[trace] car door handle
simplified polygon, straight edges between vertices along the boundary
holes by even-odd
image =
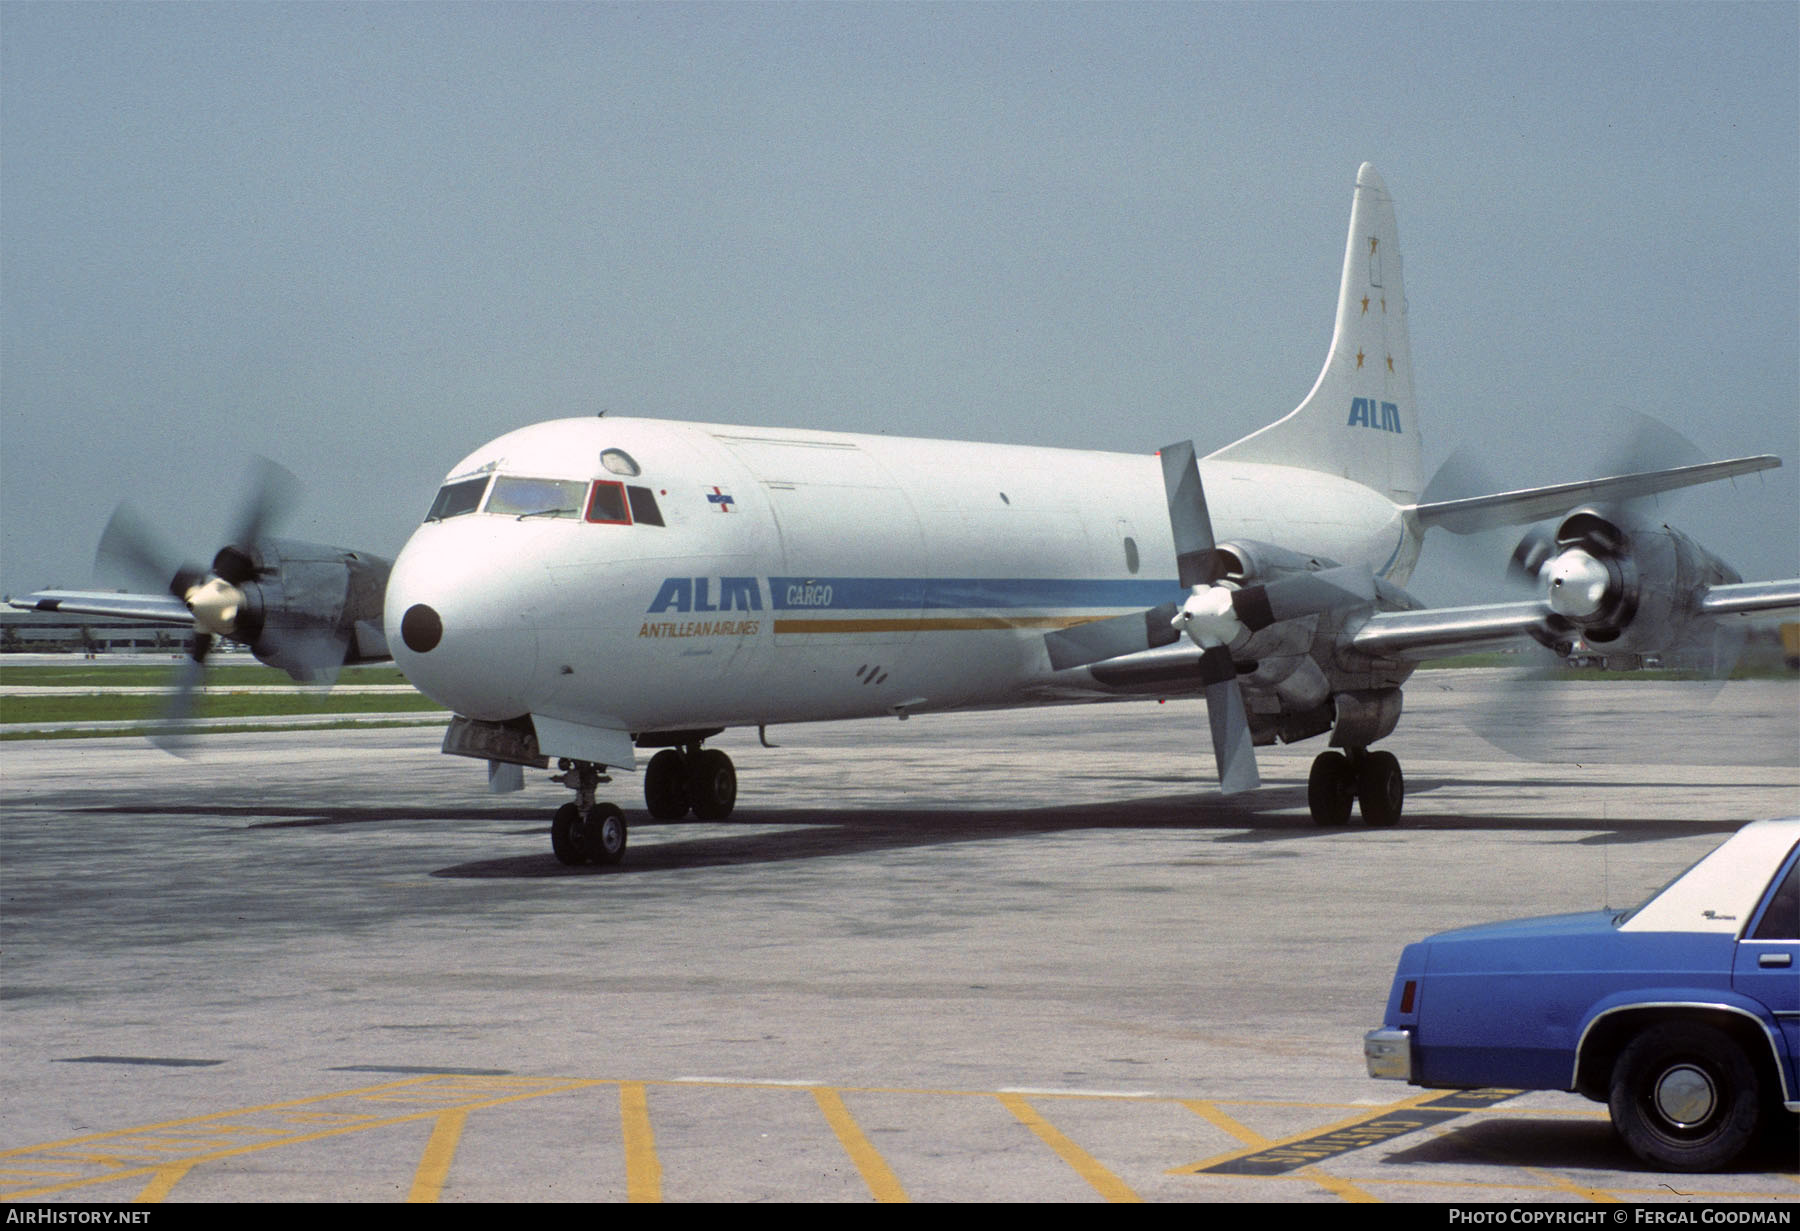
[[[1758,961],[1759,967],[1768,968],[1786,968],[1792,964],[1792,954],[1784,953],[1766,953],[1759,956]]]

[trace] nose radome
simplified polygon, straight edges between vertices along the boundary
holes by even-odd
[[[503,721],[531,712],[530,687],[536,664],[538,635],[531,618],[545,583],[542,568],[485,543],[478,523],[467,527],[453,523],[424,526],[399,554],[389,578],[384,619],[390,634],[390,648],[397,664],[419,691],[455,712],[476,719]]]

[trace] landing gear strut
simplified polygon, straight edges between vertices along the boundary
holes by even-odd
[[[1359,805],[1364,822],[1371,827],[1386,827],[1396,823],[1401,813],[1404,799],[1404,780],[1397,758],[1385,751],[1372,752],[1365,748],[1349,748],[1346,753],[1326,751],[1314,760],[1308,779],[1308,803],[1315,823],[1322,826],[1341,826],[1348,822],[1352,801]]]
[[[737,791],[735,768],[730,758],[718,749],[702,749],[697,743],[682,749],[668,748],[657,753],[646,768],[644,785],[646,805],[651,815],[659,820],[679,820],[690,813],[700,820],[721,820],[729,816],[734,806]]]
[[[622,860],[627,846],[628,832],[623,812],[614,804],[595,801],[596,786],[611,780],[601,772],[604,767],[589,762],[562,760],[558,765],[564,772],[553,780],[575,789],[577,801],[565,804],[554,815],[551,831],[553,853],[562,864],[574,866],[584,864],[615,865]]]

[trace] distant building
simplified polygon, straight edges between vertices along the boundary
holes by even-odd
[[[192,646],[192,630],[144,621],[0,608],[0,653],[63,653],[86,655],[105,653],[185,653]]]

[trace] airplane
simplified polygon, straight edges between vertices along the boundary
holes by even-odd
[[[419,690],[453,712],[443,751],[488,761],[491,789],[519,789],[525,768],[549,769],[576,795],[551,818],[552,851],[564,864],[617,864],[629,840],[623,810],[597,797],[613,771],[642,769],[645,807],[658,820],[726,818],[738,793],[732,759],[706,742],[726,730],[801,722],[1203,695],[1222,793],[1260,786],[1255,747],[1329,737],[1308,774],[1308,808],[1318,825],[1394,825],[1406,790],[1398,758],[1373,746],[1396,730],[1407,678],[1424,658],[1535,641],[1566,652],[1577,641],[1641,655],[1687,644],[1724,618],[1800,607],[1800,579],[1749,584],[1702,546],[1632,506],[1642,496],[1780,466],[1773,456],[1755,456],[1456,499],[1426,499],[1395,209],[1380,175],[1367,163],[1358,170],[1329,354],[1311,391],[1291,414],[1200,459],[1189,441],[1145,455],[614,417],[554,420],[510,431],[451,467],[422,524],[394,560],[267,536],[279,500],[259,495],[209,569],[170,563],[121,511],[99,552],[168,590],[156,595],[42,591],[14,606],[166,620],[197,631],[184,713],[213,637],[232,637],[299,679],[329,678],[342,664],[392,659]],[[1462,534],[1558,519],[1521,541],[1511,568],[1532,593],[1501,602],[1432,610],[1404,591],[1429,530]]]

